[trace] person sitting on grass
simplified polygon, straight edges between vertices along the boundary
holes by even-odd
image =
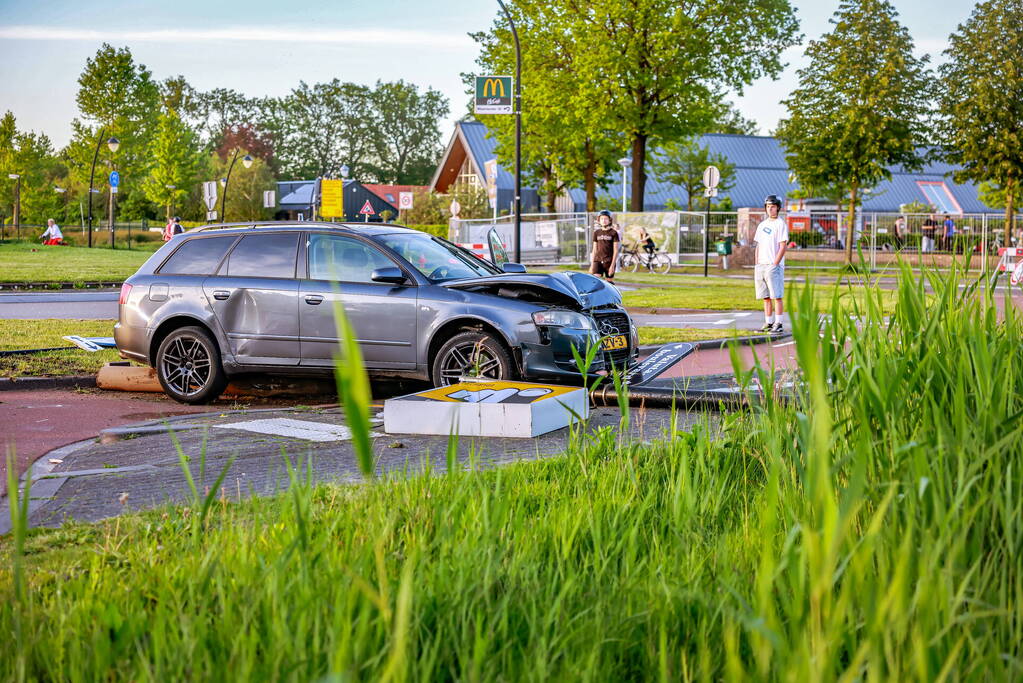
[[[765,207],[768,217],[758,225],[754,238],[756,253],[754,276],[756,297],[764,301],[765,324],[760,330],[776,334],[782,333],[784,265],[784,255],[788,247],[788,229],[784,220],[779,217],[781,201],[776,195],[768,195],[765,199]]]
[[[47,220],[48,227],[40,238],[42,241],[43,245],[60,245],[64,244],[63,236],[61,230],[53,218]]]

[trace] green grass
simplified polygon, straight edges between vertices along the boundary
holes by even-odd
[[[760,333],[748,330],[726,329],[671,328],[659,327],[639,327],[639,339],[641,345],[664,344],[674,342],[687,342],[718,339],[726,339],[739,336],[748,336]]]
[[[133,274],[161,243],[145,243],[138,248],[130,250],[125,249],[93,248],[69,246],[58,247],[54,246],[45,247],[27,242],[8,242],[0,244],[0,282],[37,282],[42,283],[104,281],[120,282]]]
[[[752,276],[747,280],[705,279],[701,277],[678,276],[671,279],[670,286],[658,287],[644,287],[622,293],[623,302],[627,307],[661,309],[670,308],[720,310],[762,310],[762,301],[755,298]],[[880,299],[885,311],[890,312],[894,307],[896,300],[895,292],[881,289],[865,280],[838,285],[820,284],[813,289],[813,302],[816,307],[827,305],[836,292],[845,305],[862,304],[867,296],[876,294]],[[786,283],[786,290],[797,293],[807,285]]]
[[[24,320],[0,320],[0,351],[41,348],[72,347],[71,343],[61,338],[66,335],[78,335],[86,337],[107,337],[113,335],[113,320],[76,320],[54,319]],[[62,376],[95,374],[105,363],[121,360],[116,350],[106,349],[93,353],[75,348],[65,351],[50,351],[26,355],[0,356],[0,377]]]
[[[296,473],[288,493],[266,500],[218,501],[216,482],[198,480],[193,503],[91,524],[25,533],[16,500],[11,502],[16,532],[0,546],[0,674],[3,680],[626,680],[1014,680],[1023,672],[1023,484],[1019,469],[1019,444],[1023,442],[1023,324],[1011,304],[1000,321],[992,302],[937,279],[934,299],[906,272],[890,322],[876,291],[848,305],[832,300],[828,325],[820,329],[811,290],[793,303],[792,329],[803,375],[792,401],[768,400],[704,426],[645,443],[628,442],[617,427],[575,437],[564,457],[490,470],[402,477],[361,486],[310,486]],[[773,386],[769,373],[756,369],[738,378]]]

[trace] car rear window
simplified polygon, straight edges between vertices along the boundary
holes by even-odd
[[[272,234],[246,235],[230,254],[225,275],[235,277],[295,278],[298,239],[299,233],[279,233]]]
[[[235,236],[220,236],[222,237],[196,238],[185,241],[160,268],[159,273],[169,275],[208,275],[214,273],[218,265],[227,251],[235,240]]]

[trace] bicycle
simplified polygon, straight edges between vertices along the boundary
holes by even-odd
[[[660,274],[668,273],[672,264],[667,254],[660,252],[651,253],[647,252],[642,253],[637,249],[629,250],[625,249],[622,253],[620,261],[620,268],[632,272],[636,272],[641,265],[646,267],[648,271]]]

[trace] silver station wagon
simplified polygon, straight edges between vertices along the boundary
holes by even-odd
[[[578,382],[581,378],[571,351],[601,346],[590,372],[630,367],[638,353],[638,335],[616,289],[591,275],[575,272],[529,273],[519,264],[510,263],[494,230],[490,234],[491,261],[440,238],[394,225],[315,223],[218,224],[189,231],[165,244],[122,285],[115,339],[122,356],[154,366],[166,394],[183,403],[202,403],[215,399],[225,388],[229,377],[236,374],[331,375],[338,342],[334,305],[340,304],[352,326],[369,374],[426,379],[437,385],[451,384],[464,375],[492,378]]]

